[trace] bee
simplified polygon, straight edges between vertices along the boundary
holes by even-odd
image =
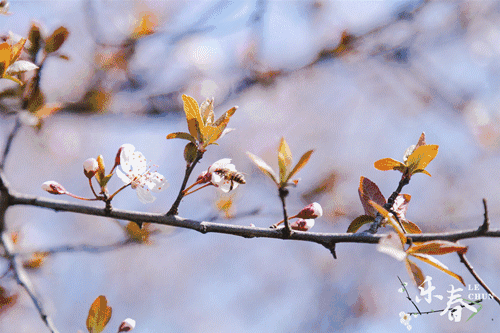
[[[213,171],[222,177],[227,181],[230,181],[231,183],[229,191],[232,191],[234,187],[234,183],[242,184],[246,184],[246,180],[244,178],[243,174],[236,171],[231,171],[224,168],[220,168]]]

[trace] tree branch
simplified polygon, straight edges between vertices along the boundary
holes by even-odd
[[[482,287],[494,298],[496,302],[500,305],[500,298],[493,293],[493,292],[486,284],[477,274],[470,263],[465,256],[465,254],[461,254],[457,252],[458,256],[460,257],[460,261],[465,265],[471,274]]]
[[[28,277],[23,267],[22,260],[21,262],[20,258],[13,254],[13,245],[7,233],[3,233],[1,238],[1,242],[6,254],[9,259],[15,278],[17,282],[28,294],[32,300],[41,318],[49,330],[53,333],[58,333],[58,331],[54,325],[51,318],[47,315],[40,300],[38,298],[35,291],[34,287]]]
[[[204,233],[211,232],[229,234],[249,238],[255,237],[284,239],[282,231],[278,229],[251,227],[192,220],[173,215],[169,216],[162,214],[138,212],[116,209],[109,212],[102,208],[86,206],[63,201],[16,193],[12,191],[10,195],[9,205],[27,205],[41,207],[61,211],[113,218],[138,222],[147,222],[195,230]],[[300,232],[296,231],[287,239],[314,242],[321,244],[346,243],[360,243],[377,244],[384,234],[356,233],[328,233]],[[474,229],[450,232],[438,233],[407,234],[407,238],[411,238],[413,242],[421,242],[433,240],[443,240],[454,241],[465,239],[484,237],[500,237],[500,229],[489,230],[484,233]]]

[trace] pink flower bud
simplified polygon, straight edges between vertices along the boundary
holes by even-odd
[[[200,184],[207,183],[211,181],[212,177],[212,173],[210,173],[207,171],[203,171],[198,177],[196,182]]]
[[[42,184],[42,189],[52,194],[56,194],[58,195],[67,193],[63,186],[58,183],[54,181],[47,181]]]
[[[97,160],[93,158],[90,158],[83,162],[84,172],[85,176],[90,179],[90,178],[94,177],[95,174],[99,168]]]
[[[296,216],[297,217],[301,219],[314,219],[322,216],[323,213],[322,208],[320,204],[316,202],[313,203],[308,205],[301,210]]]
[[[315,222],[315,220],[313,219],[299,219],[290,225],[291,229],[301,231],[306,231],[310,229],[314,226]]]
[[[126,318],[121,324],[118,332],[128,332],[134,329],[136,324],[135,320],[134,320],[130,318]]]

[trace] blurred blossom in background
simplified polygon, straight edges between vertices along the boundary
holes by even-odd
[[[406,216],[428,233],[475,228],[482,224],[482,198],[488,198],[492,226],[499,217],[500,117],[500,3],[495,1],[152,1],[46,1],[11,1],[10,16],[0,16],[0,34],[26,36],[34,21],[48,34],[63,25],[71,33],[59,51],[69,59],[49,58],[41,71],[41,87],[47,102],[63,103],[63,109],[45,120],[40,132],[24,126],[15,141],[5,171],[15,191],[45,196],[39,185],[52,178],[74,194],[91,195],[80,165],[88,158],[102,154],[110,169],[118,147],[128,142],[154,161],[171,186],[149,205],[140,204],[132,190],[120,193],[112,203],[118,208],[165,213],[174,201],[184,173],[183,145],[179,140],[166,141],[166,134],[187,130],[180,95],[192,95],[199,103],[214,96],[216,117],[233,106],[239,106],[229,126],[237,129],[209,148],[195,174],[222,158],[231,158],[248,182],[232,193],[231,204],[212,187],[183,199],[179,212],[182,217],[265,227],[281,220],[280,201],[273,184],[252,165],[244,152],[251,151],[277,169],[276,147],[284,135],[296,159],[309,149],[316,149],[309,163],[298,175],[302,180],[291,191],[287,204],[292,214],[315,200],[325,209],[312,232],[345,232],[350,222],[363,211],[357,191],[361,175],[377,183],[386,198],[396,189],[400,174],[376,171],[372,164],[383,156],[401,160],[406,148],[415,143],[423,130],[430,144],[439,144],[439,154],[427,169],[433,176],[416,175],[404,192],[413,196]],[[337,259],[317,244],[205,234],[159,226],[162,233],[152,237],[153,245],[135,245],[103,253],[76,252],[51,255],[31,278],[60,332],[83,330],[90,303],[99,295],[105,295],[113,309],[109,331],[127,317],[136,319],[136,332],[311,332],[406,331],[397,314],[415,310],[400,292],[398,277],[410,281],[403,265],[376,251],[373,245],[338,244]],[[125,237],[119,225],[107,219],[15,206],[8,212],[8,229],[22,232],[21,250],[34,251],[66,244],[110,244]],[[498,304],[485,299],[482,311],[470,320],[454,323],[436,314],[411,319],[412,332],[494,331]],[[494,239],[462,241],[469,247],[468,257],[493,291],[500,291],[499,268],[500,255]],[[0,331],[45,331],[29,297],[22,293],[17,305],[2,316]],[[9,98],[1,98],[1,129],[4,142],[13,125],[15,105]],[[429,266],[422,269],[435,279],[436,292],[445,296],[450,284],[459,287],[458,282]],[[453,255],[439,258],[464,278],[467,285],[476,283]],[[421,310],[444,309],[447,303],[435,300]],[[16,83],[1,79],[0,90],[12,88]],[[122,186],[115,178],[109,186]],[[411,286],[410,293],[415,296],[418,290]],[[256,216],[247,213],[258,208]]]

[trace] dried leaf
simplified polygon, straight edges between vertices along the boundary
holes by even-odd
[[[424,284],[425,278],[422,271],[415,263],[408,259],[405,260],[405,265],[412,280],[416,286],[421,286],[423,282]]]
[[[363,215],[356,217],[350,224],[346,232],[349,233],[355,233],[361,227],[365,224],[373,222],[375,220],[373,216],[366,215]]]
[[[150,243],[149,238],[151,234],[151,232],[149,229],[149,223],[144,223],[141,229],[137,223],[133,222],[129,222],[126,227],[126,231],[129,237],[135,242],[148,244]]]
[[[271,167],[259,157],[249,152],[247,152],[248,157],[249,157],[262,172],[273,180],[273,182],[279,185],[276,175]]]
[[[467,246],[462,246],[457,244],[453,242],[441,240],[434,241],[430,241],[423,243],[416,244],[412,246],[408,249],[408,254],[417,253],[421,253],[431,255],[441,255],[456,252],[460,254],[465,254],[467,251]]]
[[[298,162],[292,170],[288,175],[286,182],[287,182],[299,171],[306,165],[310,158],[314,150],[310,150],[308,151],[302,155]]]
[[[401,241],[402,245],[406,244],[407,240],[406,235],[405,237],[404,233],[399,224],[395,219],[393,215],[380,205],[371,200],[369,202],[381,215],[387,219],[387,220],[395,230],[397,233]]]
[[[291,163],[292,165],[292,155],[289,147],[284,138],[282,136],[278,150],[278,159],[280,179],[280,184],[283,185],[286,183],[288,172],[289,174]]]
[[[367,178],[361,176],[360,180],[360,184],[358,189],[358,193],[366,215],[375,216],[377,211],[375,208],[368,203],[370,199],[371,200],[382,206],[387,202],[385,198],[376,184]]]
[[[419,147],[408,157],[407,164],[411,174],[415,173],[415,171],[423,172],[426,167],[436,156],[438,152],[438,145],[425,145]]]
[[[435,258],[429,255],[420,253],[412,253],[408,255],[410,255],[414,256],[414,257],[423,261],[435,267],[458,280],[465,286],[465,284],[463,278],[455,273],[449,270],[448,267]]]
[[[112,312],[112,308],[107,305],[107,300],[105,296],[101,295],[95,299],[90,308],[88,316],[86,321],[86,325],[89,333],[98,333],[102,332],[107,324],[111,318]]]
[[[385,158],[379,160],[374,163],[374,167],[379,170],[384,171],[393,170],[397,170],[403,172],[405,168],[404,164],[391,158]]]
[[[189,133],[200,142],[203,141],[204,133],[204,125],[201,117],[200,110],[198,104],[195,99],[190,96],[183,94],[182,97],[184,104],[184,109],[188,125]]]
[[[56,51],[60,48],[67,38],[69,34],[69,31],[63,26],[61,26],[52,33],[52,35],[47,38],[45,42],[45,52],[47,53],[51,53]]]
[[[196,141],[195,137],[194,137],[190,134],[183,132],[174,132],[176,133],[171,133],[165,138],[169,139],[173,139],[175,138],[184,139],[190,141],[194,144],[196,145],[197,142]]]

